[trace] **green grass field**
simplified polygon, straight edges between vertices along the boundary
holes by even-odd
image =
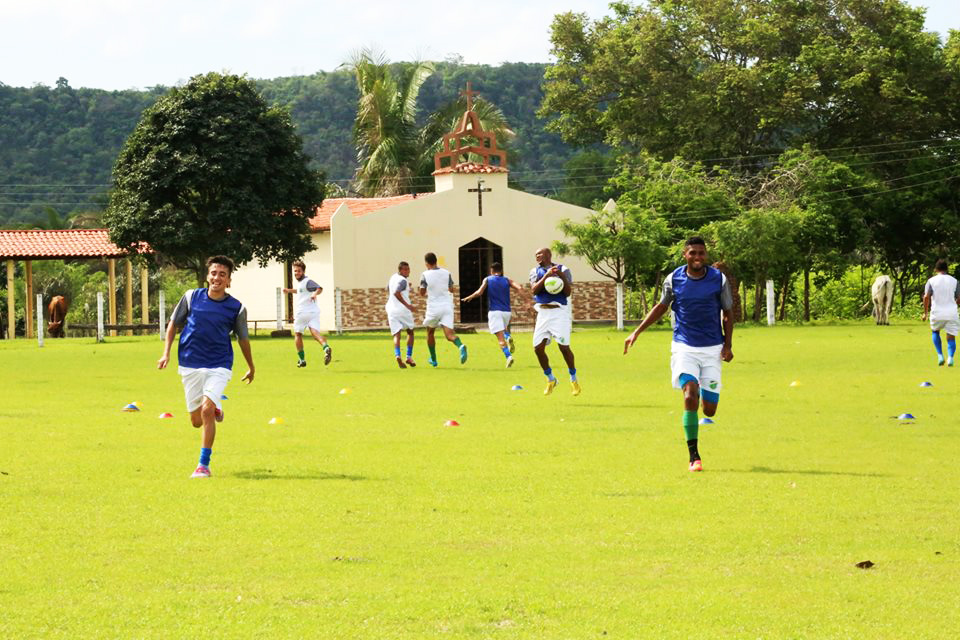
[[[309,368],[296,369],[292,340],[254,339],[257,378],[251,386],[240,384],[241,354],[214,449],[211,480],[191,480],[201,434],[188,426],[176,369],[157,371],[160,338],[48,340],[41,350],[34,341],[0,341],[0,638],[941,638],[951,634],[960,604],[960,514],[956,465],[960,368],[936,368],[928,330],[918,322],[910,326],[738,327],[716,424],[700,428],[705,473],[689,474],[681,424],[681,396],[668,385],[669,334],[662,329],[643,334],[628,358],[621,355],[624,334],[602,329],[580,330],[572,338],[584,394],[572,398],[558,352],[550,352],[562,384],[546,398],[527,334],[518,334],[518,364],[509,371],[489,334],[465,335],[471,356],[466,366],[457,365],[453,347],[440,345],[441,368],[429,369],[422,335],[418,334],[419,368],[399,371],[387,335],[332,336],[334,363],[324,369],[317,344],[308,345]],[[133,400],[143,403],[140,414],[119,411]],[[917,416],[912,425],[890,418],[905,411]],[[866,559],[876,563],[869,571],[854,566]]]

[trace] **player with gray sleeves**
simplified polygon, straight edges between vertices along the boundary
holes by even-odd
[[[935,265],[936,274],[927,281],[924,288],[923,304],[924,308],[922,319],[926,320],[929,314],[932,339],[937,353],[938,365],[942,366],[944,362],[940,330],[945,330],[947,337],[948,349],[947,366],[954,366],[954,357],[956,349],[956,337],[960,329],[960,318],[958,318],[958,302],[960,302],[960,285],[956,279],[948,274],[948,262],[944,259],[939,259]]]
[[[729,281],[720,271],[707,265],[707,254],[704,239],[694,236],[686,241],[684,249],[685,265],[679,267],[665,278],[661,300],[654,306],[641,323],[625,340],[623,353],[626,355],[640,333],[656,322],[671,308],[676,313],[671,350],[671,375],[674,388],[682,390],[684,401],[683,424],[689,455],[689,472],[701,472],[703,467],[698,448],[698,409],[701,399],[705,416],[712,416],[716,414],[721,386],[721,363],[733,360],[732,343],[733,319],[731,314],[733,299]]]

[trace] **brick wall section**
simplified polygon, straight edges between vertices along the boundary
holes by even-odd
[[[387,327],[386,313],[384,309],[387,294],[384,288],[345,289],[341,291],[342,301],[343,329]],[[575,282],[572,300],[575,321],[616,321],[616,290],[613,282]],[[525,285],[522,292],[511,291],[512,322],[516,324],[534,324],[536,313],[533,308],[532,291]],[[411,291],[410,300],[415,309],[414,318],[419,325],[425,312],[426,300],[414,287]],[[459,286],[454,286],[454,321],[460,323],[459,300]]]

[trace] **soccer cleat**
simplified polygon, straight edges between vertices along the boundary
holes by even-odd
[[[434,368],[438,366],[438,362],[435,360],[431,358],[432,359],[428,359],[428,364]]]
[[[942,355],[938,354],[937,358],[938,360],[938,366],[943,366],[944,364],[944,359]]]
[[[578,396],[581,392],[581,388],[577,380],[571,380],[572,394],[574,396]]]
[[[329,365],[332,359],[332,348],[328,347],[325,349],[324,364],[325,365]]]
[[[544,395],[550,395],[555,387],[557,386],[558,382],[555,378],[552,380],[548,380],[546,387],[544,391]]]
[[[508,340],[508,342],[509,350],[511,354],[515,352],[515,343],[513,337],[511,336]]]
[[[396,361],[400,369],[405,369],[406,367],[405,363],[404,362],[400,356],[396,356]]]
[[[703,472],[702,461],[699,459],[692,461],[689,465],[689,472]]]
[[[509,368],[514,364],[514,359],[512,355],[506,358],[506,367]]]
[[[467,351],[467,347],[465,344],[461,344],[459,348],[460,356],[460,363],[463,364],[467,361],[468,354]]]
[[[216,422],[223,422],[224,418],[224,412],[220,409],[215,409],[215,416]]]
[[[411,367],[415,367],[417,366],[415,362],[412,358],[413,357],[407,357],[406,361],[405,361],[407,365]]]
[[[953,367],[954,365],[954,359],[952,356],[947,358],[947,366],[949,367]]]
[[[297,365],[298,368],[303,368],[307,366],[307,364],[305,360],[298,360]]]
[[[198,465],[194,472],[189,476],[192,478],[207,478],[211,477],[211,472],[209,467],[202,465]]]

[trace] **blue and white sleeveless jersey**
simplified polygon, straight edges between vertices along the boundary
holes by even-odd
[[[567,305],[567,296],[562,293],[552,294],[548,292],[544,288],[538,293],[534,295],[534,302],[544,304],[552,304]],[[530,271],[530,281],[531,285],[535,284],[546,274],[549,269],[538,265]],[[569,283],[573,283],[571,271],[566,267],[560,264],[550,265],[556,266]]]
[[[230,333],[234,332],[241,339],[248,339],[246,310],[242,303],[228,294],[221,300],[210,299],[206,288],[198,288],[185,293],[174,309],[171,320],[178,327],[182,327],[178,349],[178,362],[180,367],[197,368],[221,368],[232,369],[233,355]]]
[[[705,275],[700,278],[693,278],[688,275],[685,265],[678,268],[668,275],[663,284],[663,293],[660,303],[671,307],[675,315],[675,320],[673,340],[678,343],[697,348],[722,345],[724,341],[721,318],[721,311],[730,311],[734,302],[728,280],[718,269],[707,266]]]
[[[500,311],[511,312],[510,297],[510,288],[509,279],[501,275],[492,275],[485,278],[487,287],[486,290],[488,296],[489,308],[490,311]]]

